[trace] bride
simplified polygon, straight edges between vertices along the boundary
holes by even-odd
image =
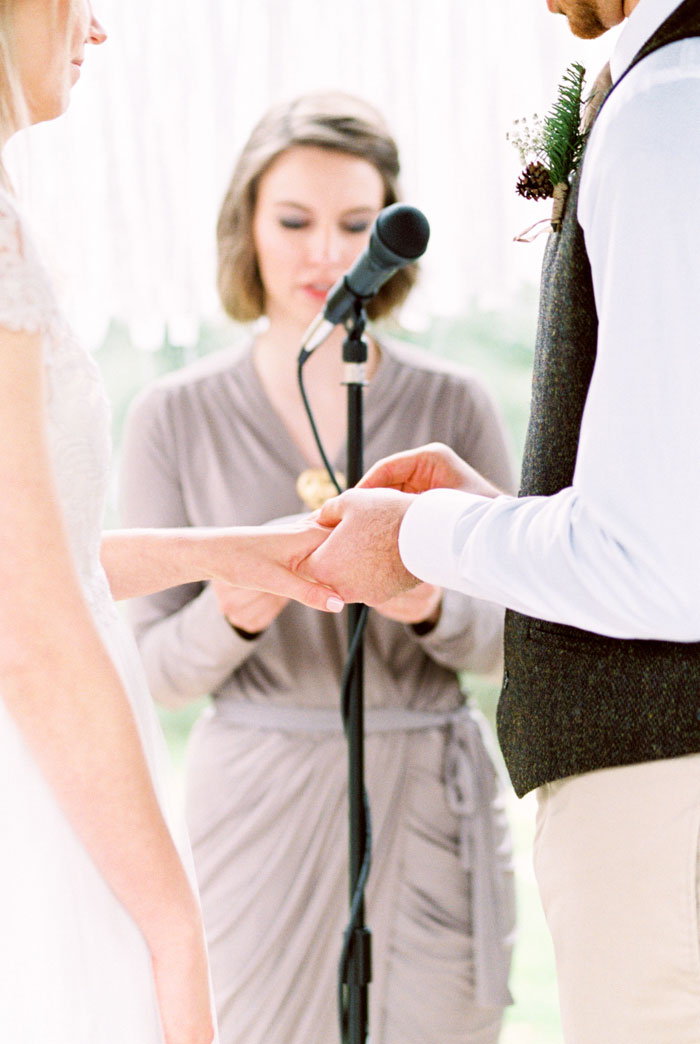
[[[199,907],[190,882],[189,859],[157,779],[163,743],[133,644],[113,602],[194,580],[220,578],[240,586],[285,594],[321,610],[343,607],[333,592],[295,578],[292,567],[323,541],[324,530],[314,525],[266,529],[99,532],[109,462],[108,410],[93,361],[72,338],[4,173],[0,168],[0,591],[0,926],[0,1024],[4,1041],[22,1044],[209,1044],[215,1036]],[[3,142],[22,126],[56,117],[67,107],[70,88],[78,80],[86,44],[102,44],[106,35],[86,0],[5,0],[0,6],[0,128]]]

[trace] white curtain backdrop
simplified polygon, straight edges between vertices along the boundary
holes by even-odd
[[[109,33],[108,43],[90,50],[67,116],[19,135],[8,147],[8,161],[21,195],[61,274],[73,320],[88,343],[98,345],[112,317],[127,322],[138,345],[160,345],[166,325],[173,343],[193,344],[201,321],[216,319],[214,230],[218,208],[236,155],[256,120],[271,102],[313,88],[334,86],[365,96],[384,112],[402,149],[404,197],[424,209],[433,229],[421,289],[413,308],[423,314],[458,314],[473,304],[505,303],[523,283],[537,282],[542,245],[513,244],[514,235],[547,213],[548,204],[527,203],[514,195],[520,160],[505,136],[517,117],[548,110],[565,67],[580,59],[592,80],[610,51],[611,39],[587,43],[573,40],[563,18],[550,16],[542,0],[138,0],[95,0],[94,6]]]

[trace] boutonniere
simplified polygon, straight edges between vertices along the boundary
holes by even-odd
[[[551,218],[540,221],[516,237],[516,241],[528,242],[544,231],[558,232],[571,179],[581,160],[587,135],[581,128],[581,115],[585,69],[575,62],[566,71],[558,90],[558,96],[549,114],[543,120],[535,114],[530,121],[524,119],[515,121],[516,130],[506,136],[518,150],[524,167],[516,186],[517,193],[527,199],[554,199]],[[546,225],[532,235],[533,228]]]

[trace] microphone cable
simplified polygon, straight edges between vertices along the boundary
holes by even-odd
[[[364,900],[366,886],[371,866],[372,831],[370,806],[367,790],[363,783],[363,799],[365,838],[362,862],[350,906],[349,920],[343,935],[343,943],[338,969],[338,990],[337,995],[338,1015],[341,1041],[347,1041],[348,1021],[347,1005],[344,988],[353,933],[358,926],[359,911]],[[349,688],[356,664],[359,646],[365,631],[370,607],[365,605],[360,612],[354,633],[350,642],[341,682],[341,712],[344,730],[347,738],[349,710]],[[339,494],[343,492],[323,446],[306,392],[303,379],[303,366],[310,354],[302,351],[298,357],[297,378],[303,403],[319,453],[332,483]]]

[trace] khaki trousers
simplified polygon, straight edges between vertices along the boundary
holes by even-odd
[[[565,1044],[700,1044],[700,949],[698,919],[698,844],[700,829],[700,754],[685,757],[604,770],[562,780],[539,789],[534,858],[536,875],[547,921],[553,938]]]

